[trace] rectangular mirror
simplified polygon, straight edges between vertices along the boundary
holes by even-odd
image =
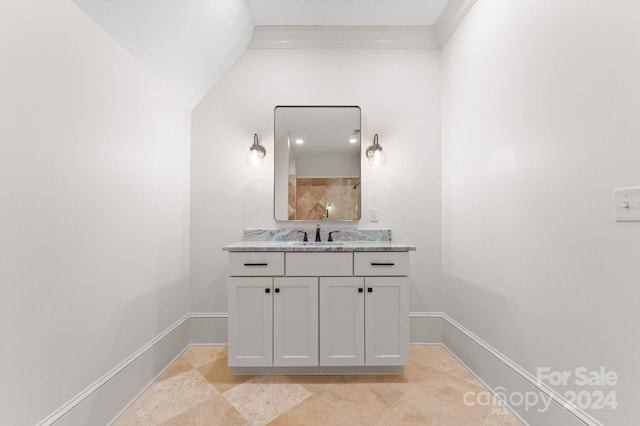
[[[361,163],[361,112],[358,106],[277,106],[274,112],[274,218],[280,221],[302,220],[315,221],[351,221],[361,219],[361,175],[360,171]]]

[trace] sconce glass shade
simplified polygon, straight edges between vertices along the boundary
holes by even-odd
[[[375,133],[373,145],[369,146],[365,152],[367,158],[370,166],[377,167],[383,167],[386,163],[386,156],[378,142],[378,135]]]
[[[246,163],[250,166],[255,167],[262,165],[264,161],[266,155],[266,151],[265,147],[259,144],[258,138],[257,134],[254,134],[254,142],[250,147],[249,151],[246,155],[245,159]]]

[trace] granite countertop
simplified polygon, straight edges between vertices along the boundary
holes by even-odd
[[[333,229],[331,232],[335,241],[327,242],[329,235],[328,230],[324,229],[320,231],[321,242],[302,242],[301,229],[245,229],[243,241],[224,246],[223,250],[230,252],[367,252],[385,251],[398,252],[416,251],[416,247],[411,245],[394,243],[391,240],[391,230],[387,229],[358,230],[350,229]],[[309,239],[313,238],[315,229],[303,229],[309,234]]]
[[[285,241],[243,241],[224,246],[223,250],[231,252],[338,252],[366,252],[385,251],[398,252],[415,251],[416,247],[411,245],[389,242],[391,241],[351,241],[317,242]]]

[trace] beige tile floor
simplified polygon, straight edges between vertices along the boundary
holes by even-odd
[[[116,426],[145,425],[305,425],[382,425],[503,426],[522,425],[516,418],[500,405],[487,406],[465,403],[465,393],[470,392],[472,396],[485,392],[485,388],[444,348],[439,346],[411,346],[411,361],[403,375],[331,376],[234,376],[227,365],[226,348],[218,346],[195,346],[190,348],[116,420]],[[467,401],[475,399],[468,396]]]

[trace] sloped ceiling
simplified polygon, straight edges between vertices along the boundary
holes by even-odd
[[[399,26],[409,25],[434,26],[449,0],[73,0],[81,9],[145,66],[189,107],[193,109],[220,77],[245,49],[251,39],[254,26],[291,25],[360,26],[394,25]]]

